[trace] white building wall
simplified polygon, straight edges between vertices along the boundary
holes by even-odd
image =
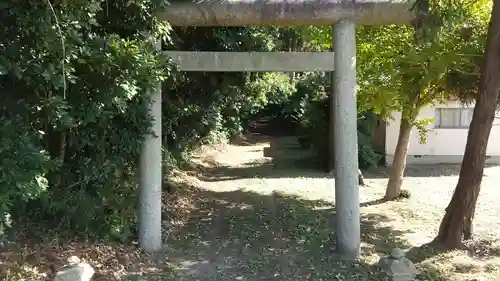
[[[418,131],[414,128],[411,136],[407,163],[420,164],[453,163],[461,163],[467,139],[468,132],[468,128],[439,128],[433,123],[428,126],[431,130],[429,131],[426,143],[420,143]],[[386,164],[391,165],[398,138],[401,113],[397,112],[393,114],[394,120],[387,122],[386,135]],[[500,113],[497,113],[497,118],[494,123],[490,136],[487,149],[487,163],[500,164]],[[436,118],[436,107],[428,107],[422,108],[419,115],[419,119]],[[451,100],[445,105],[436,106],[440,108],[448,107],[452,108],[461,107],[467,107]]]

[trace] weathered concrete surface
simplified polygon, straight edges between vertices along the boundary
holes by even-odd
[[[357,127],[356,88],[356,55],[355,24],[349,20],[342,20],[333,26],[333,44],[335,55],[334,90],[334,119],[334,135],[335,175],[335,197],[337,220],[337,250],[341,257],[347,259],[356,259],[359,253],[360,241],[360,216],[359,201],[358,168]]]
[[[172,3],[162,12],[155,15],[161,20],[167,20],[172,26],[262,26],[266,25],[289,26],[331,25],[344,18],[349,18],[360,25],[409,24],[416,14],[412,10],[414,0],[289,0],[202,0],[198,1],[176,2]]]
[[[181,71],[227,72],[240,72],[244,71],[259,72],[278,72],[307,71],[333,71],[334,65],[334,54],[331,52],[239,52],[200,52],[178,51],[165,51],[179,67]]]
[[[161,211],[162,199],[162,185],[163,181],[162,160],[162,84],[160,81],[151,96],[151,100],[148,108],[153,119],[152,123],[152,134],[146,134],[140,157],[139,206],[139,227],[138,234],[140,247],[146,252],[156,252],[162,249],[162,215]],[[161,49],[161,44],[160,40],[156,40],[157,49]]]

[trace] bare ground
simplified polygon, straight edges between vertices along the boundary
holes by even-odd
[[[438,225],[457,181],[458,165],[413,166],[408,168],[404,188],[411,192],[412,198],[398,202],[380,203],[387,181],[384,168],[365,175],[367,186],[360,188],[361,201],[362,253],[359,262],[342,262],[334,259],[332,253],[335,243],[334,178],[314,169],[306,151],[298,150],[293,139],[283,137],[270,139],[260,137],[238,140],[238,145],[230,145],[218,150],[203,151],[190,172],[180,173],[172,180],[184,183],[172,193],[165,196],[164,231],[166,241],[164,253],[149,257],[140,253],[135,245],[125,246],[77,241],[47,241],[43,245],[26,243],[15,249],[0,251],[0,275],[5,281],[42,280],[50,279],[50,272],[71,255],[77,255],[95,267],[97,272],[93,280],[233,281],[240,280],[296,280],[386,280],[374,264],[395,246],[408,250],[407,255],[423,273],[415,280],[455,280],[459,281],[500,280],[500,274],[499,193],[495,191],[500,181],[500,167],[490,167],[486,169],[475,220],[475,240],[469,242],[463,250],[440,253],[421,247],[435,236]]]
[[[359,262],[351,263],[336,261],[332,254],[335,244],[334,181],[332,177],[311,169],[311,162],[296,156],[301,154],[288,138],[276,138],[271,140],[271,146],[280,147],[269,151],[269,142],[263,140],[238,146],[233,145],[200,160],[209,159],[199,184],[200,194],[195,204],[193,215],[185,228],[171,238],[167,246],[167,261],[177,272],[169,280],[189,281],[202,280],[385,280],[375,266],[380,256],[385,255],[395,246],[408,250],[408,257],[414,261],[422,273],[416,280],[496,280],[500,278],[499,212],[497,186],[500,182],[500,167],[490,167],[486,169],[475,221],[476,241],[470,241],[463,250],[444,253],[436,253],[420,246],[430,241],[436,234],[437,228],[457,182],[458,165],[413,166],[408,168],[405,187],[412,195],[410,199],[398,202],[379,203],[378,199],[383,196],[387,179],[383,168],[366,175],[367,187],[361,187],[362,256]],[[263,156],[272,154],[273,158]]]

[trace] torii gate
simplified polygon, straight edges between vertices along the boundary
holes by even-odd
[[[291,26],[333,25],[333,46],[334,52],[308,53],[293,52],[289,53],[268,53],[250,52],[246,53],[222,52],[192,52],[172,51],[168,53],[179,66],[181,71],[334,71],[334,139],[335,171],[335,191],[337,226],[337,252],[343,258],[354,259],[359,255],[360,239],[360,224],[357,141],[356,80],[356,52],[355,25],[410,24],[415,17],[412,0],[212,0],[202,1],[192,0],[192,2],[172,2],[164,11],[156,15],[159,20],[166,20],[173,26]],[[140,181],[139,242],[142,249],[147,252],[155,252],[162,248],[161,223],[161,189],[163,178],[162,168],[161,116],[161,83],[152,96],[150,107],[151,113],[154,118],[153,129],[154,135],[147,135],[142,150],[140,165],[141,177]]]

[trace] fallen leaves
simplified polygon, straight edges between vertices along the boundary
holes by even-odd
[[[96,273],[92,280],[99,281],[123,280],[124,276],[130,275],[137,276],[146,276],[151,275],[158,276],[158,272],[164,270],[169,272],[169,268],[158,269],[166,265],[158,265],[158,260],[142,253],[138,247],[137,243],[126,245],[115,243],[95,242],[56,238],[48,234],[40,239],[26,238],[29,228],[18,231],[17,240],[0,249],[0,281],[21,281],[26,280],[33,281],[50,279],[65,264],[67,259],[72,256],[77,256],[84,262],[88,263],[95,269]],[[193,181],[179,171],[174,178],[177,185],[183,187],[175,189],[171,194],[165,193],[163,198],[164,234],[170,235],[182,227],[187,220],[192,210],[192,202],[196,196],[196,191],[186,181]]]

